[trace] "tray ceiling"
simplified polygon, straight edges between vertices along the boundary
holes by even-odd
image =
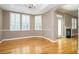
[[[53,4],[35,4],[37,5],[34,4],[35,7],[33,8],[29,8],[31,7],[29,6],[33,4],[2,4],[0,6],[1,9],[9,11],[20,12],[30,14],[35,14],[33,15],[38,14],[42,14],[48,11],[57,6],[59,5]]]

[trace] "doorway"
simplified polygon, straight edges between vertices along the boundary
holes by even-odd
[[[63,26],[64,28],[63,21],[63,16],[61,15],[57,15],[58,27],[58,38],[63,36]]]

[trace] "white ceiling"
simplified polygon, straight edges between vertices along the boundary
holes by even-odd
[[[62,10],[60,11],[65,12],[77,17],[78,17],[78,12],[79,4],[65,4],[61,6],[60,5],[59,10]]]
[[[57,8],[64,12],[66,12],[74,16],[78,16],[78,12],[79,4],[36,4],[37,6],[37,8],[28,8],[26,7],[30,4],[0,4],[0,8],[4,10],[18,12],[25,13],[34,15],[39,14],[43,14],[47,12],[52,9],[56,9]]]
[[[38,8],[32,9],[28,9],[27,6],[29,4],[1,4],[0,7],[1,9],[10,11],[19,12],[30,14],[34,14],[32,15],[38,14],[42,14],[57,6],[56,4],[37,4],[38,6]]]
[[[60,7],[62,8],[62,9],[70,11],[78,11],[79,5],[79,4],[67,4]]]

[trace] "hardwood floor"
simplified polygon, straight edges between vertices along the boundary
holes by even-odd
[[[12,40],[4,41],[1,43],[0,44],[0,53],[3,54],[63,54],[61,53],[66,54],[76,54],[77,52],[77,38],[70,38],[72,39],[65,38],[61,38],[57,40],[59,41],[55,42],[52,42],[43,38],[39,37],[41,38],[34,37],[32,38],[27,38],[29,39],[23,38],[25,39]]]

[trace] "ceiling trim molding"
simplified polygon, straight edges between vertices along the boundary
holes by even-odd
[[[49,10],[54,9],[56,6],[58,6],[57,4],[43,4],[44,6],[42,6],[42,4],[41,5],[42,7],[39,8],[39,9],[28,9],[28,8],[25,8],[25,6],[21,4],[17,5],[17,4],[12,4],[11,6],[10,4],[2,4],[0,6],[0,8],[7,11],[13,11],[13,12],[26,13],[26,14],[37,15],[37,14],[43,14],[49,11]],[[47,5],[45,6],[45,5]],[[16,6],[16,7],[15,7]]]

